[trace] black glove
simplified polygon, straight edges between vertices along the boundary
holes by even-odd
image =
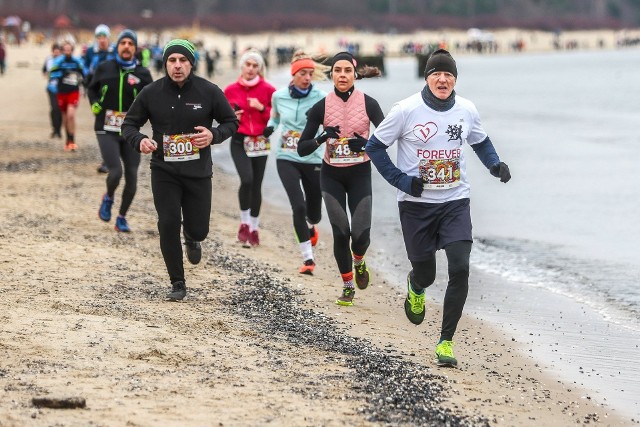
[[[368,140],[356,133],[354,133],[354,137],[350,138],[348,143],[349,147],[352,152],[359,152],[357,153],[364,151],[364,148],[367,143]]]
[[[339,138],[339,133],[340,131],[339,126],[328,126],[326,127],[325,127],[322,133],[315,138],[317,142],[317,146],[327,141],[327,139],[332,138]]]
[[[263,134],[263,136],[267,138],[272,135],[274,131],[274,127],[272,126],[269,126],[265,127],[262,134]]]
[[[422,195],[423,189],[423,182],[421,178],[417,177],[412,177],[411,188],[411,195],[415,197],[419,197]]]
[[[490,172],[494,177],[499,177],[501,182],[506,183],[511,179],[509,168],[504,162],[501,162],[493,166],[490,168]]]

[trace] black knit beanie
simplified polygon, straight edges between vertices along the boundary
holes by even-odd
[[[430,55],[427,61],[424,73],[425,79],[431,74],[435,72],[448,72],[457,78],[457,71],[456,62],[448,51],[443,49],[438,49]]]
[[[185,56],[193,66],[195,63],[195,56],[196,48],[192,43],[187,40],[181,39],[174,39],[167,43],[164,48],[163,53],[163,63],[166,68],[166,63],[169,56],[174,53],[179,53]]]
[[[128,29],[124,29],[119,35],[117,40],[116,45],[118,45],[122,39],[127,38],[131,39],[134,45],[137,49],[137,37],[136,33],[132,30]]]

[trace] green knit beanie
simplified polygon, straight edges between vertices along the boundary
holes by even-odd
[[[166,44],[163,51],[163,63],[166,68],[166,63],[169,56],[174,53],[179,53],[185,56],[193,66],[195,63],[195,58],[196,48],[192,43],[187,40],[183,39],[173,39]]]

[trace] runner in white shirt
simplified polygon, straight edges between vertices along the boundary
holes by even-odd
[[[383,177],[398,190],[399,212],[407,253],[413,269],[407,276],[408,295],[404,303],[406,316],[414,324],[421,324],[425,315],[425,289],[435,282],[436,268],[435,252],[443,248],[447,254],[449,279],[443,305],[443,319],[440,339],[435,351],[439,365],[457,366],[457,361],[453,353],[453,336],[462,313],[468,290],[469,260],[472,243],[472,228],[469,204],[470,188],[467,178],[463,144],[468,143],[491,173],[505,183],[511,178],[508,166],[500,160],[488,136],[482,127],[479,115],[473,103],[455,94],[454,88],[457,80],[457,69],[455,61],[447,50],[439,49],[429,57],[425,70],[426,84],[422,91],[395,104],[367,143],[366,152]],[[393,163],[385,150],[397,140],[398,144],[397,168]]]

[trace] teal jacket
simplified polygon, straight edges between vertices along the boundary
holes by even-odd
[[[307,119],[307,111],[315,104],[326,96],[326,92],[318,89],[313,85],[307,96],[300,98],[295,98],[291,96],[289,87],[282,88],[274,92],[272,96],[272,106],[271,117],[268,122],[267,126],[273,126],[274,129],[280,129],[280,133],[274,133],[270,140],[272,146],[276,145],[276,158],[300,163],[321,164],[324,151],[324,147],[319,147],[313,154],[303,157],[299,156],[297,152],[297,141],[305,126]]]

